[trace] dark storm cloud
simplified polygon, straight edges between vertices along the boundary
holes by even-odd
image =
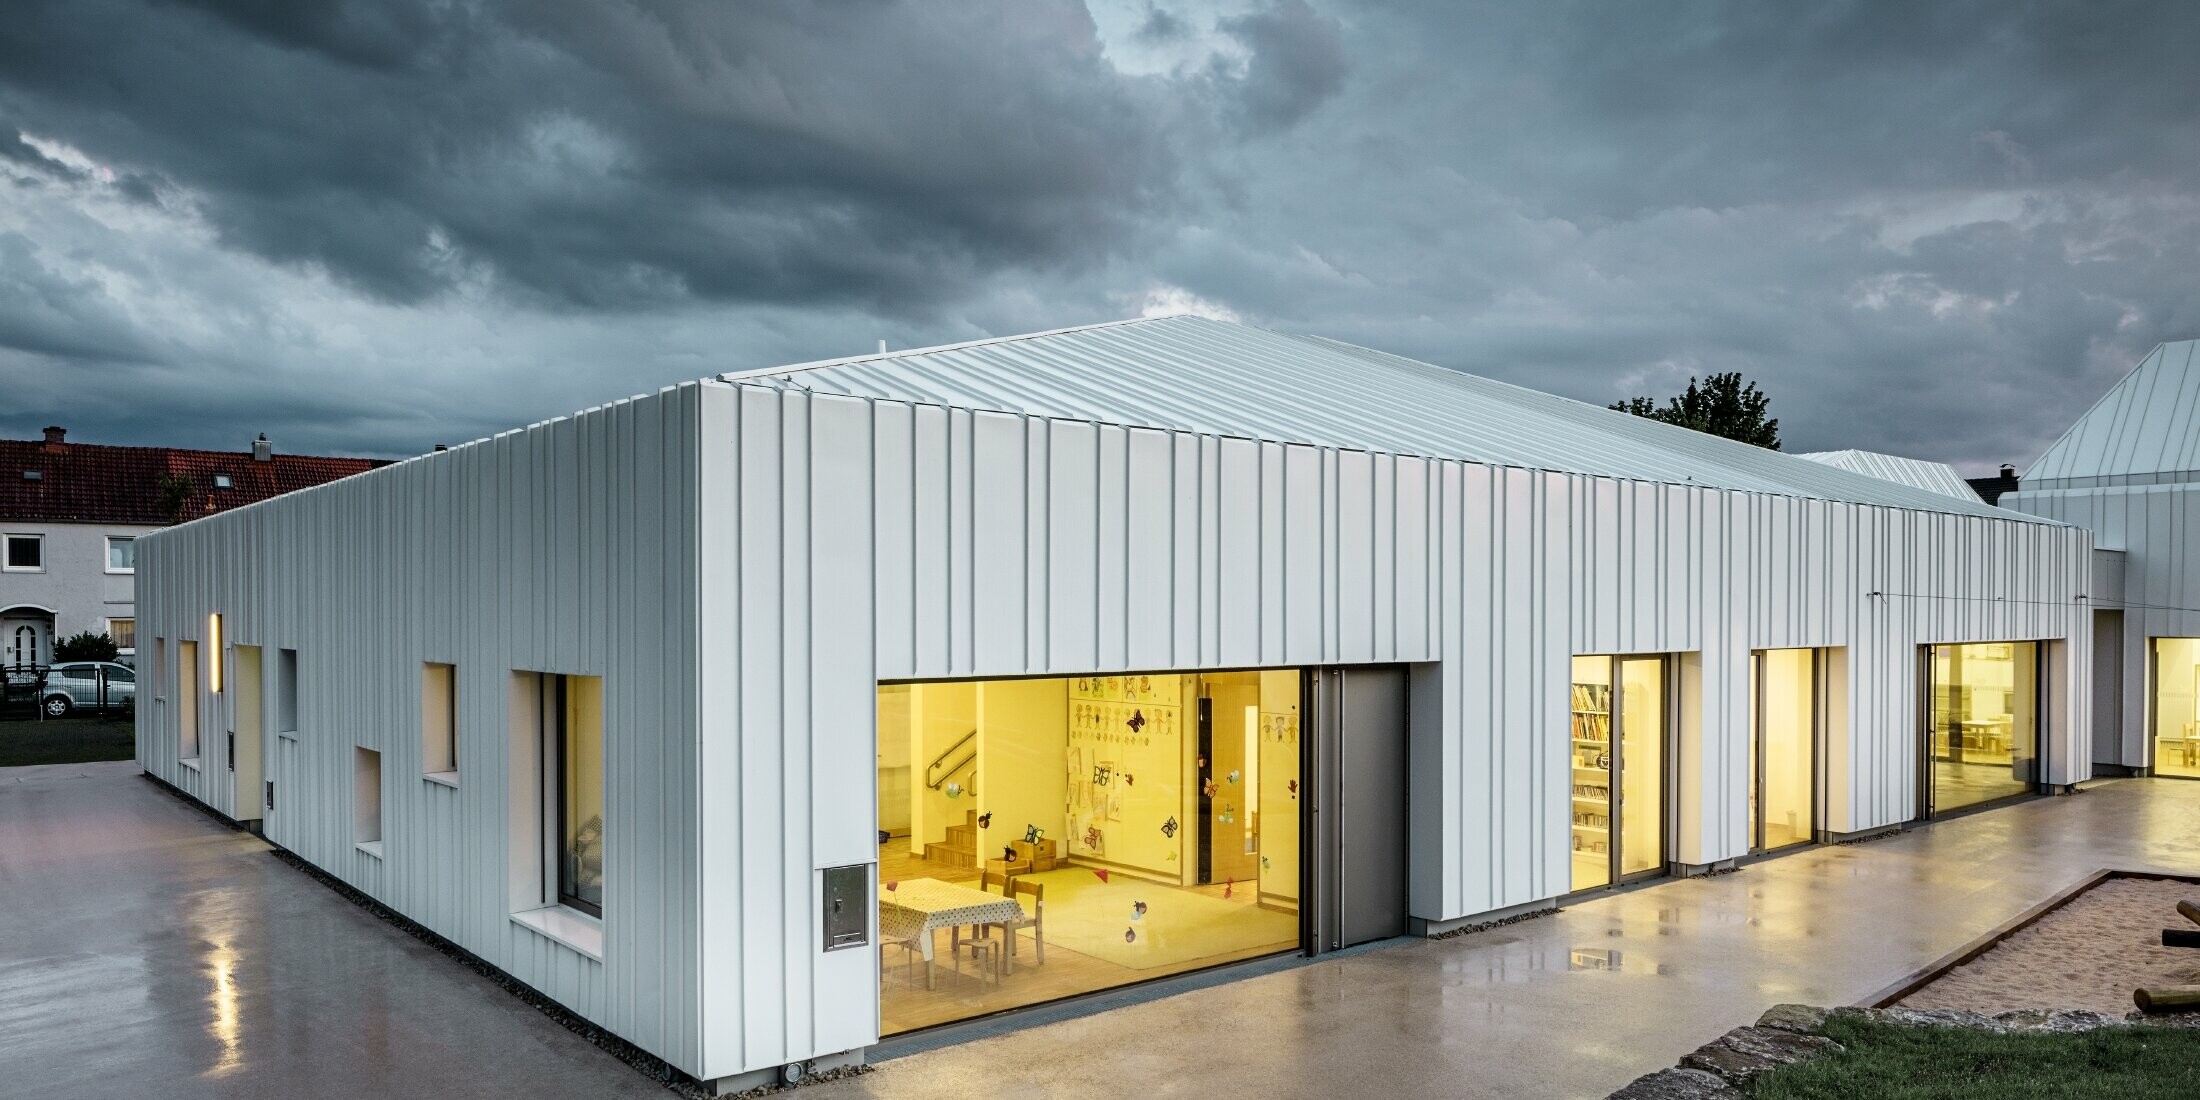
[[[991,4],[662,4],[358,5],[33,3],[0,24],[4,101],[32,128],[61,135],[103,160],[149,166],[199,190],[207,216],[233,244],[279,260],[312,262],[384,299],[422,301],[471,271],[548,300],[608,309],[655,305],[680,297],[797,303],[858,299],[889,310],[951,298],[1000,268],[1075,266],[1121,245],[1179,201],[1171,142],[1190,85],[1126,78],[1107,65],[1086,13],[1075,5],[1006,0]],[[1263,116],[1305,111],[1322,91],[1293,88],[1255,53],[1251,77]],[[1304,12],[1285,12],[1245,36],[1300,52]]]
[[[1763,383],[1795,449],[1860,446],[1984,466],[2029,459],[2155,341],[2200,335],[2200,80],[2200,9],[2181,3],[1508,3],[1153,0],[797,3],[96,0],[15,0],[0,23],[0,364],[0,431],[35,431],[60,377],[128,377],[141,401],[99,406],[116,430],[162,438],[153,401],[226,440],[274,423],[292,443],[399,452],[719,370],[1079,323],[1174,305],[1207,305],[1273,327],[1335,336],[1596,401],[1676,389],[1692,374],[1738,369]]]

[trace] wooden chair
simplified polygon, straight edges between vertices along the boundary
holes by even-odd
[[[981,981],[989,978],[996,985],[1000,984],[1004,962],[1003,944],[985,939],[974,938],[959,944],[956,953],[956,969],[960,971],[963,959],[967,954],[978,967]]]
[[[1011,880],[1009,887],[1013,895],[1021,899],[1028,898],[1026,915],[1019,919],[1000,922],[1007,942],[1007,970],[1012,974],[1016,950],[1017,930],[1030,929],[1034,945],[1035,965],[1044,965],[1043,906],[1044,884]]]
[[[982,869],[978,888],[983,892],[1008,897],[1015,896],[1016,876],[998,873],[990,869]],[[971,925],[971,940],[983,941],[990,938],[991,923]],[[957,925],[951,932],[951,950],[959,957],[963,944],[963,926]]]

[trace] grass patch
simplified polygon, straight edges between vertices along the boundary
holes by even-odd
[[[1878,1020],[1835,1017],[1828,1021],[1822,1033],[1849,1047],[1845,1052],[1777,1070],[1754,1079],[1745,1090],[1747,1096],[1768,1100],[1872,1097],[1884,1100],[2053,1100],[2185,1098],[2200,1096],[2200,1030],[2148,1026],[2112,1027],[2071,1034],[2035,1033],[1997,1034],[1967,1028],[1902,1026]]]
[[[0,721],[0,767],[124,760],[135,758],[134,725],[130,719],[115,717],[72,716],[67,718],[43,721],[33,719]]]

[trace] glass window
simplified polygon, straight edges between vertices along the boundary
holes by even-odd
[[[876,692],[879,855],[880,1027],[891,1034],[1299,948],[1302,669],[1216,673],[1169,672],[880,686]],[[977,920],[950,921],[977,906]]]
[[[604,891],[604,773],[601,678],[553,675],[544,677],[547,750],[555,765],[557,902],[600,918]]]
[[[108,620],[108,634],[119,650],[130,651],[135,650],[135,618],[115,618]]]
[[[378,847],[382,839],[382,799],[381,754],[377,751],[355,746],[354,841],[358,844]]]
[[[133,671],[125,667],[110,665],[107,669],[107,677],[110,683],[135,683],[135,675]]]
[[[1752,665],[1752,684],[1757,732],[1751,743],[1751,820],[1755,831],[1751,839],[1753,850],[1767,851],[1810,841],[1814,825],[1816,698],[1816,652],[1808,648],[1759,651]]]
[[[1930,774],[1930,810],[1940,812],[2032,792],[2040,781],[2037,733],[2037,644],[2004,642],[1930,646],[1928,659],[1930,684],[1926,755]]]
[[[43,536],[32,534],[9,534],[4,537],[4,569],[11,571],[43,571]]]
[[[1614,747],[1612,743],[1612,660],[1603,656],[1578,656],[1573,659],[1571,698],[1571,889],[1581,890],[1604,886],[1611,882]]]
[[[113,573],[134,573],[134,537],[111,536],[106,539],[107,549],[107,571]]]
[[[181,641],[178,645],[178,659],[176,671],[177,695],[176,703],[179,726],[179,756],[183,759],[194,759],[200,757],[198,712],[200,665],[198,659],[198,643],[191,641]]]
[[[1665,754],[1667,735],[1666,661],[1660,657],[1618,658],[1598,655],[1574,657],[1572,665],[1571,710],[1571,885],[1577,891],[1610,885],[1616,878],[1656,872],[1664,867],[1665,791]]]
[[[451,664],[424,663],[422,678],[422,769],[427,774],[448,775],[457,772],[455,736],[456,723],[455,668]]]
[[[1662,869],[1664,863],[1666,704],[1663,659],[1620,659],[1619,725],[1621,782],[1621,821],[1620,874],[1624,876]]]
[[[2158,638],[2154,640],[2154,696],[2150,705],[2155,742],[2154,772],[2165,776],[2200,777],[2200,638]]]

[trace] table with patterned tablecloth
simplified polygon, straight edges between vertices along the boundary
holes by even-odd
[[[1011,898],[928,878],[897,882],[879,892],[880,933],[882,940],[914,941],[926,963],[926,988],[934,987],[934,932],[939,929],[1022,920],[1023,912],[1018,902]]]

